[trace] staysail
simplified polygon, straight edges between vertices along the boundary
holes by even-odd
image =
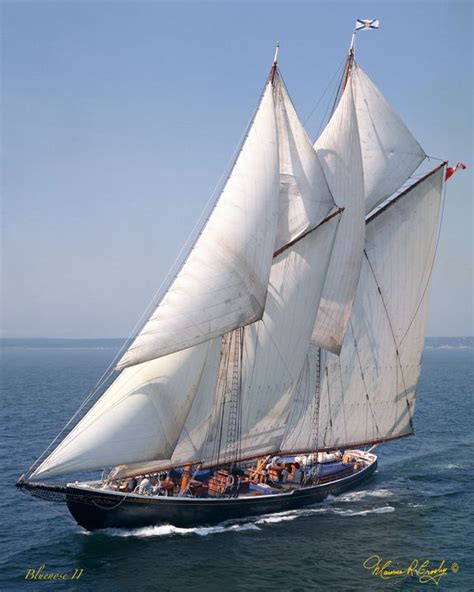
[[[223,191],[202,232],[184,265],[143,328],[116,367],[123,368],[166,355],[203,342],[262,318],[275,241],[278,210],[279,180],[278,146],[272,83],[268,82],[246,139]]]
[[[210,390],[214,390],[219,365],[220,337],[209,342],[157,359],[124,370],[96,403],[59,445],[39,466],[31,476],[36,478],[89,470],[127,463],[170,458],[194,398],[204,396]]]
[[[443,164],[368,219],[361,279],[352,312],[350,325],[339,357],[320,350],[320,379],[318,385],[316,379],[317,369],[314,362],[309,370],[310,376],[295,395],[295,407],[282,450],[333,449],[346,446],[361,445],[409,435],[413,432],[412,422],[427,320],[432,268],[437,242],[441,198],[445,168]],[[314,395],[316,391],[319,398],[318,429],[312,424]],[[314,350],[307,355],[314,358]]]
[[[350,76],[348,84],[330,121],[314,146],[316,152],[321,163],[331,192],[337,204],[345,209],[337,234],[319,309],[313,331],[313,341],[328,351],[339,354],[350,317],[353,300],[355,296],[362,261],[365,229],[365,207],[363,169],[355,106],[352,87],[352,76]]]
[[[280,187],[277,235],[275,245],[275,251],[294,240],[305,232],[315,227],[332,211],[336,204],[327,182],[320,162],[314,150],[311,142],[299,118],[280,74],[276,71],[273,81],[274,86],[280,169]]]
[[[366,211],[368,213],[400,188],[426,157],[425,153],[401,119],[367,75],[354,61],[351,69],[352,73],[354,100],[363,162]]]

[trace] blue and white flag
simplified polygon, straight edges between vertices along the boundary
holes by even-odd
[[[369,20],[357,19],[354,31],[373,29],[378,29],[379,27],[379,20],[375,19]]]

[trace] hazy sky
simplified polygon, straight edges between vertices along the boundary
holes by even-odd
[[[182,2],[43,2],[2,2],[2,97],[3,154],[2,177],[2,335],[9,337],[108,337],[128,335],[169,268],[225,169],[255,107],[272,59],[276,39],[281,41],[280,66],[292,97],[304,121],[344,59],[355,18],[380,18],[380,30],[358,35],[357,60],[401,115],[428,154],[467,163],[470,169],[455,176],[449,184],[433,287],[428,335],[474,335],[472,303],[473,210],[472,201],[472,142],[473,24],[472,3],[451,1],[411,2]],[[311,137],[315,138],[329,100],[327,95],[306,124]]]

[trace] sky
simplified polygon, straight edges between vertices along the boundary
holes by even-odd
[[[434,271],[428,336],[473,336],[473,188],[472,175],[473,11],[471,1],[385,1],[241,2],[77,1],[2,1],[1,112],[2,134],[1,336],[6,337],[119,337],[129,335],[168,271],[223,174],[255,108],[272,60],[276,40],[281,41],[280,68],[301,118],[314,140],[323,122],[331,91],[321,97],[344,59],[356,18],[380,18],[380,30],[358,34],[356,59],[403,118],[428,155],[467,163],[468,169],[449,180],[437,260]]]

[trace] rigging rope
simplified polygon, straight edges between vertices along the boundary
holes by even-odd
[[[404,374],[399,352],[399,347],[397,343],[394,329],[382,291],[377,279],[376,275],[365,249],[364,250],[364,254],[377,287],[385,312],[395,347],[396,356],[401,374],[409,418],[409,422],[411,431],[414,432],[413,420],[412,415]]]
[[[345,396],[343,380],[342,373],[341,357],[339,355],[338,357],[338,363],[340,379],[341,389],[341,402],[343,414],[345,440],[348,441],[347,426],[346,414],[345,405]]]
[[[336,77],[337,77],[346,61],[346,55],[334,73],[328,84],[314,106],[311,110],[309,114],[305,117],[302,123],[304,126],[308,122],[326,94],[329,89],[332,85]],[[327,106],[326,111],[327,114],[328,107]],[[322,128],[322,123],[321,126]]]
[[[373,422],[378,436],[380,433],[374,411],[373,412],[371,401],[369,395],[364,373],[357,342],[352,322],[350,318],[349,322],[353,338],[354,345],[358,361],[361,377],[365,392],[366,398],[372,417]],[[366,429],[366,440],[367,438],[367,427]]]

